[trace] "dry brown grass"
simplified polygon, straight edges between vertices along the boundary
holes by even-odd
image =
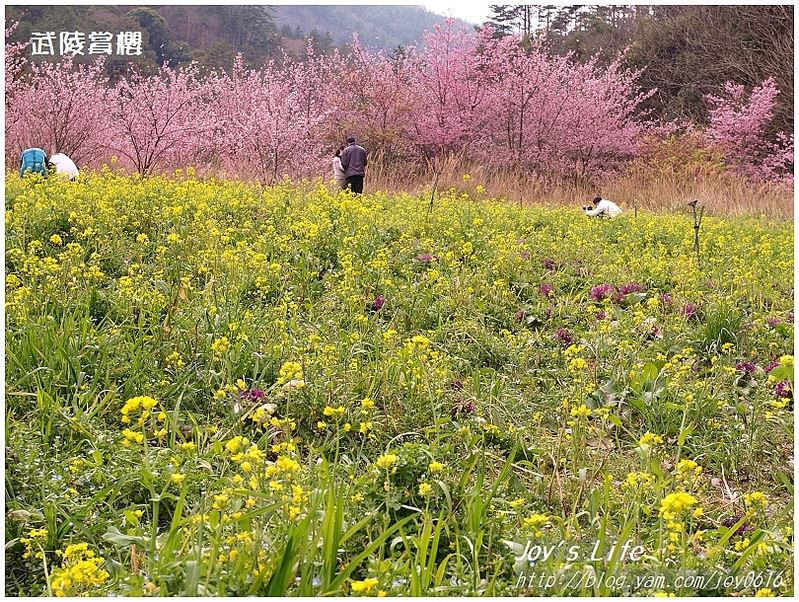
[[[729,174],[711,174],[690,178],[668,175],[649,177],[630,175],[617,176],[598,185],[554,179],[550,180],[519,171],[496,172],[481,166],[467,166],[453,160],[443,166],[438,184],[439,189],[453,188],[471,192],[479,185],[485,187],[485,198],[498,198],[521,204],[541,204],[557,206],[578,206],[587,204],[596,193],[615,201],[625,210],[641,209],[654,212],[671,212],[684,209],[688,201],[698,199],[704,204],[709,215],[760,215],[789,220],[793,220],[793,187],[755,184]],[[374,165],[367,176],[367,187],[372,190],[404,191],[414,193],[432,190],[433,177],[430,172],[419,171],[410,173]],[[462,176],[466,173],[471,175],[466,183]]]

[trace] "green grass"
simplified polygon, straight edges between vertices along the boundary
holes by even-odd
[[[6,594],[229,595],[551,595],[753,594],[766,588],[782,595],[792,593],[792,400],[785,391],[793,379],[793,235],[789,224],[759,219],[704,219],[701,267],[695,264],[690,216],[639,214],[591,221],[574,209],[521,208],[447,191],[428,214],[428,195],[337,195],[311,184],[263,189],[232,181],[200,181],[188,176],[139,180],[107,172],[73,183],[6,178]],[[738,583],[678,585],[678,576],[688,572],[738,576]],[[533,566],[516,558],[528,546],[553,551]],[[645,549],[642,559],[622,557],[617,541]],[[102,562],[82,577],[72,569],[93,558]]]

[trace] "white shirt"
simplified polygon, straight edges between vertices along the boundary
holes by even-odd
[[[585,211],[586,215],[591,216],[607,215],[612,218],[617,216],[622,213],[621,208],[613,202],[606,199],[602,199],[593,210],[589,210]]]
[[[345,172],[342,165],[340,157],[333,157],[333,178],[338,181],[345,181]]]
[[[73,161],[66,155],[62,153],[53,154],[49,159],[49,161],[55,168],[56,173],[66,176],[71,180],[77,178],[79,175],[79,170]]]

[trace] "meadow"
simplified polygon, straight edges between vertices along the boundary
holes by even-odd
[[[698,261],[694,253],[692,221],[686,210],[668,215],[632,210],[613,220],[589,220],[576,208],[519,207],[489,199],[475,178],[462,190],[446,189],[430,204],[429,193],[336,194],[321,184],[258,186],[230,180],[198,179],[191,169],[144,179],[103,169],[74,183],[6,175],[5,581],[7,595],[620,595],[790,595],[793,591],[793,224],[769,218],[704,216]]]

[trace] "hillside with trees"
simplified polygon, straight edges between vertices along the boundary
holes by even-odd
[[[273,58],[281,58],[284,51],[293,57],[303,57],[309,41],[317,53],[328,52],[351,41],[355,33],[365,47],[376,50],[392,50],[421,43],[425,32],[446,19],[417,6],[398,6],[220,5],[148,5],[141,6],[8,6],[6,16],[8,21],[21,23],[13,35],[14,42],[28,40],[32,31],[111,31],[142,30],[144,54],[139,62],[144,67],[158,66],[166,61],[175,66],[195,60],[207,67],[228,67],[237,53],[242,53],[247,63],[254,66]]]
[[[772,132],[793,130],[794,7],[782,5],[689,6],[493,5],[491,24],[496,26],[498,35],[517,34],[525,40],[540,40],[547,44],[553,53],[570,55],[580,62],[597,56],[608,62],[625,51],[625,64],[631,68],[643,70],[638,78],[642,88],[656,90],[655,94],[641,104],[641,108],[660,118],[686,118],[697,123],[707,123],[708,107],[704,97],[714,93],[727,81],[733,81],[750,89],[772,76],[780,93],[775,103],[774,118],[770,125]]]

